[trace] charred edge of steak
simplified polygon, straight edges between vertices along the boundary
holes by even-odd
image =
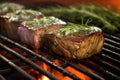
[[[46,34],[43,39],[43,45],[41,46],[51,49],[50,51],[52,51],[56,53],[57,54],[62,55],[70,59],[73,58],[78,59],[82,59],[90,57],[94,54],[98,54],[102,49],[104,43],[104,39],[102,31],[97,31],[93,32],[89,34],[86,35],[85,33],[84,35],[82,34],[84,36],[79,35],[81,36],[75,36],[71,35],[73,36],[68,35],[66,36],[62,36],[62,37],[57,34]]]

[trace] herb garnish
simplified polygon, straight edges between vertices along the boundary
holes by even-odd
[[[24,20],[35,18],[33,17],[37,17],[42,16],[42,13],[38,11],[27,9],[23,9],[21,10],[17,10],[13,12],[9,13],[4,16],[6,16],[10,17],[10,20],[19,20],[24,19],[22,20],[26,19]]]
[[[29,29],[36,29],[40,27],[46,27],[52,25],[56,25],[56,24],[60,25],[64,25],[67,24],[63,21],[59,19],[52,16],[48,16],[50,17],[42,17],[44,18],[30,20],[23,22],[23,25],[27,26]]]
[[[64,20],[68,20],[67,21],[81,24],[85,24],[86,20],[91,19],[92,21],[88,24],[91,25],[95,25],[102,28],[102,29],[106,31],[106,30],[109,31],[119,31],[120,25],[120,14],[117,13],[117,11],[114,11],[116,10],[109,7],[102,6],[98,4],[94,4],[90,3],[92,4],[86,4],[80,5],[82,4],[65,7],[67,6],[64,6],[53,7],[49,8],[51,7],[47,8],[39,8],[41,12],[42,12],[46,15],[54,15],[56,17],[60,18]],[[83,17],[84,18],[84,23],[83,21],[82,23],[82,18],[80,17]]]
[[[68,22],[67,26],[66,26],[63,28],[57,31],[63,36],[72,35],[85,34],[91,33],[95,31],[95,28],[87,25],[87,23],[85,24],[79,25],[81,24],[76,24]]]

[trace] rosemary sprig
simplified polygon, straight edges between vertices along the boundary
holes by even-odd
[[[87,24],[83,24],[79,25],[81,24],[77,24],[69,22],[68,22],[66,26],[65,27],[60,29],[61,30],[57,30],[57,32],[63,36],[72,35],[78,35],[78,33],[82,34],[86,34],[93,31],[94,33],[95,29],[94,28],[90,26],[86,23]],[[90,20],[86,21],[89,22],[89,21]]]
[[[114,10],[110,8],[104,7],[99,5],[91,4],[88,4],[84,5],[79,5],[64,7],[66,6],[62,7],[63,6],[44,8],[40,8],[38,9],[46,15],[50,15],[48,16],[52,15],[59,18],[63,19],[63,20],[72,22],[76,23],[83,24],[87,23],[87,20],[90,19],[92,20],[87,24],[90,25],[94,25],[100,27],[104,30],[111,31],[118,31],[120,27],[120,14],[119,14]]]

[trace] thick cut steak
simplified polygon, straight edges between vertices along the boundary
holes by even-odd
[[[49,17],[44,17],[40,19],[34,19],[30,21],[26,21],[22,23],[23,24],[19,27],[18,32],[18,34],[20,38],[21,41],[31,46],[32,46],[32,47],[37,49],[40,48],[41,44],[41,40],[44,35],[44,34],[49,33],[49,32],[63,27],[63,25],[67,24],[63,21],[59,19],[52,16]]]
[[[43,14],[41,12],[33,10],[25,9],[21,10],[17,10],[13,12],[9,13],[6,14],[1,16],[0,19],[0,33],[12,39],[17,40],[19,39],[17,33],[18,28],[21,24],[23,21],[30,20],[34,18],[39,18],[43,17]]]
[[[95,54],[99,53],[102,49],[104,43],[104,39],[102,31],[100,28],[92,26],[91,27],[87,27],[80,25],[71,25],[70,23],[70,25],[58,30],[51,31],[49,34],[45,34],[44,39],[43,37],[42,44],[43,42],[42,46],[57,54],[62,55],[68,58],[72,58],[79,59],[87,58],[93,55],[94,54]]]

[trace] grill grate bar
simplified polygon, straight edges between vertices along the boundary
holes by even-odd
[[[9,65],[22,74],[24,74],[24,78],[25,77],[30,80],[35,80],[35,78],[34,78],[28,74],[18,66],[16,65],[12,62],[0,54],[0,58],[9,64]],[[1,44],[0,43],[0,45],[1,45]]]
[[[120,77],[120,69],[104,61],[101,63],[106,66],[110,71],[117,75],[118,75],[119,79],[120,79],[119,75]],[[110,70],[110,68],[111,68],[111,69]]]
[[[13,44],[26,51],[30,54],[34,55],[35,56],[46,63],[58,70],[63,73],[63,74],[68,76],[76,80],[80,80],[77,76],[73,74],[59,66],[49,60],[42,56],[38,54],[27,48],[12,40],[7,38],[7,37],[0,35],[0,39],[1,38]],[[15,55],[18,55],[20,54],[17,54],[15,51]],[[12,52],[14,52],[13,49]],[[50,76],[49,76],[50,78],[52,77]],[[19,57],[21,56],[17,56]],[[43,74],[44,74],[44,73],[43,72]],[[55,80],[55,79],[54,78],[54,80]]]
[[[0,76],[0,80],[6,80],[1,74]]]
[[[91,60],[96,63],[104,67],[105,66],[105,67],[110,67],[108,69],[111,68],[113,70],[114,68],[111,68],[111,66],[105,63],[102,62],[94,59],[96,59],[90,58],[90,60]],[[107,70],[105,70],[106,72],[110,73],[112,78],[116,80],[120,80],[120,77],[118,75],[115,75],[115,74]],[[112,66],[113,67],[113,66]],[[119,72],[119,71],[118,72]]]
[[[83,61],[84,60],[79,60],[79,62],[83,64],[84,65],[85,65],[90,68],[100,73],[106,77],[107,79],[110,78],[111,80],[111,78],[116,80],[116,75],[114,78],[113,76],[114,74],[108,71],[103,69],[100,67],[95,65],[91,65],[91,63]]]
[[[114,46],[108,43],[104,43],[105,47],[111,47],[113,49],[118,50],[116,51],[120,52],[120,48],[119,48],[116,46]]]
[[[96,58],[91,58],[89,59],[96,63],[106,68],[114,73],[113,76],[118,77],[117,75],[120,75],[120,69],[104,61],[95,59]],[[116,75],[115,76],[115,74],[116,74]]]
[[[120,65],[120,61],[107,55],[102,53],[100,56],[103,60],[106,60],[113,63],[118,65],[119,63]]]
[[[69,63],[69,65],[78,70],[84,73],[89,76],[93,79],[100,80],[105,80],[105,79],[92,72],[90,72],[87,70],[81,67],[74,65],[76,64]]]
[[[56,58],[62,60],[60,61],[67,62],[64,64],[68,64],[67,67],[68,65],[76,69],[89,76],[94,79],[100,80],[104,80],[105,79],[96,74],[87,70],[82,67],[78,66],[71,62],[69,62],[61,57],[56,56]]]
[[[108,52],[109,52],[108,56],[109,54],[112,55],[118,57],[120,60],[120,54],[112,51],[106,48],[103,48],[103,51]],[[112,54],[110,54],[110,53],[111,53]]]
[[[13,70],[11,68],[8,68],[0,70],[0,74],[5,74],[11,72]],[[31,67],[28,66],[21,66],[22,69],[27,69]]]
[[[11,71],[13,71],[9,68],[1,70],[0,69],[0,74],[5,74]]]
[[[120,43],[112,40],[106,37],[105,36],[105,41],[112,44],[112,45],[119,46],[120,46]]]
[[[104,33],[104,36],[115,41],[120,42],[120,37],[118,37],[111,35]]]
[[[43,74],[47,76],[52,79],[57,80],[59,80],[54,76],[50,74],[52,73],[49,73],[41,68],[33,62],[26,58],[22,56],[18,53],[4,45],[0,43],[0,46],[13,54],[19,58],[33,67],[39,71]],[[12,63],[11,65],[10,63],[10,65],[17,69],[18,68],[18,69],[21,67],[15,67],[17,66],[14,67],[12,64],[15,64],[14,63],[10,61]],[[6,57],[4,60],[8,61],[7,60]],[[22,74],[29,75],[25,73],[24,73]],[[31,79],[32,80],[35,80],[33,79],[32,78],[31,76]],[[9,63],[9,59],[8,62]],[[2,56],[2,55],[1,54],[1,56]],[[21,70],[22,69],[20,69],[20,70]]]
[[[110,33],[105,33],[111,35],[118,37],[120,37],[120,33],[116,32],[118,33],[112,33],[108,32]]]
[[[8,59],[11,61],[15,63],[22,61],[19,59]],[[33,61],[37,60],[37,58],[33,58],[35,57],[31,58],[27,58]]]

